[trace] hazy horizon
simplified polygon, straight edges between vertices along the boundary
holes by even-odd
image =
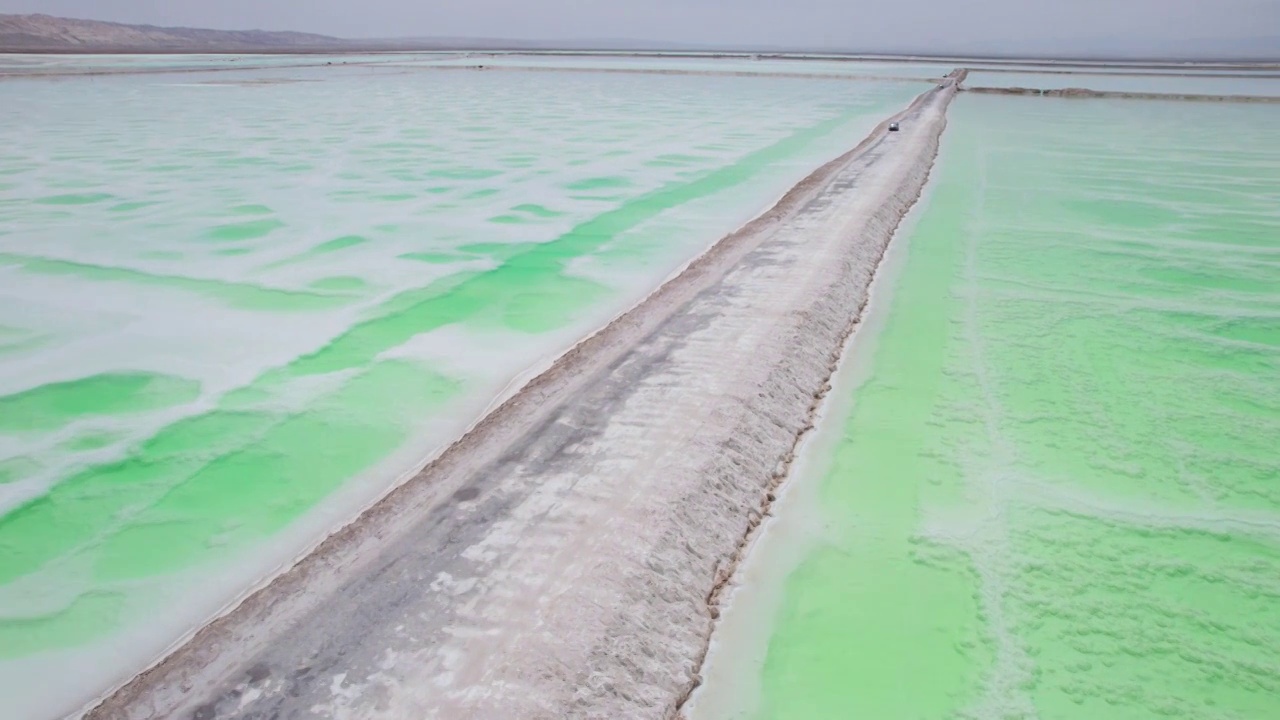
[[[1217,53],[1280,54],[1280,17],[1280,3],[1273,0],[1223,0],[1214,4],[1195,0],[1079,0],[1070,4],[1043,0],[993,0],[963,10],[936,0],[891,5],[859,0],[793,0],[784,7],[776,2],[708,0],[652,0],[642,3],[605,4],[586,0],[543,0],[537,3],[491,0],[424,6],[402,0],[327,0],[225,1],[217,3],[173,0],[162,6],[149,0],[0,0],[0,13],[33,13],[126,23],[233,30],[253,29],[307,32],[354,39],[432,37],[581,42],[607,40],[731,47],[778,47],[875,51],[996,52],[1045,54],[1190,56]]]

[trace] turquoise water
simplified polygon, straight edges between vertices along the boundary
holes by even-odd
[[[20,717],[45,717],[72,709],[140,665],[258,579],[320,538],[465,429],[512,380],[633,303],[689,258],[766,207],[813,168],[856,144],[875,123],[911,100],[915,85],[748,78],[390,72],[349,68],[0,81],[0,470],[0,695]]]
[[[834,400],[774,521],[755,549],[718,636],[693,718],[827,718],[1258,719],[1280,717],[1280,334],[1280,123],[1274,108],[1256,105],[1066,100],[961,96],[955,104],[933,184],[876,297],[876,309],[838,380]]]

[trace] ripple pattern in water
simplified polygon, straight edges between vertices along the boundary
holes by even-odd
[[[260,576],[306,547],[475,419],[513,377],[625,308],[683,262],[766,206],[814,167],[857,143],[879,119],[907,103],[918,89],[904,85],[768,79],[414,72],[337,69],[5,81],[0,88],[0,382],[0,696],[22,717],[64,713],[141,664]]]
[[[786,576],[780,596],[750,618],[727,619],[716,662],[735,666],[745,690],[716,690],[716,672],[695,717],[828,718],[1258,719],[1280,717],[1280,337],[1280,132],[1275,110],[1259,106],[1008,99],[966,96],[956,102],[936,177],[888,301],[884,328],[869,341],[875,348],[846,415],[827,422],[807,481],[816,483],[812,501],[787,499],[757,554],[795,560],[753,570],[732,602],[748,604]]]

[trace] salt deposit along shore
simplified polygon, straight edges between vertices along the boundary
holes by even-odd
[[[909,108],[882,123],[855,149],[814,172],[767,212],[714,246],[641,303],[564,354],[414,477],[165,658],[87,711],[89,718],[455,718],[672,717],[695,686],[712,627],[716,593],[730,575],[749,530],[758,524],[813,418],[845,341],[858,322],[873,274],[903,216],[918,198],[930,171],[955,87],[954,77],[921,95]]]

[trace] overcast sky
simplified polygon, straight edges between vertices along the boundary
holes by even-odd
[[[1256,45],[1268,35],[1280,55],[1280,0],[983,0],[964,2],[941,0],[0,0],[0,12],[34,12],[122,22],[234,29],[296,30],[351,37],[433,36],[544,39],[628,39],[742,46],[790,46],[859,49],[963,50],[981,46],[1022,51],[1041,47],[1048,52],[1103,52],[1131,45],[1176,56],[1182,48],[1208,43],[1230,49],[1234,41]]]

